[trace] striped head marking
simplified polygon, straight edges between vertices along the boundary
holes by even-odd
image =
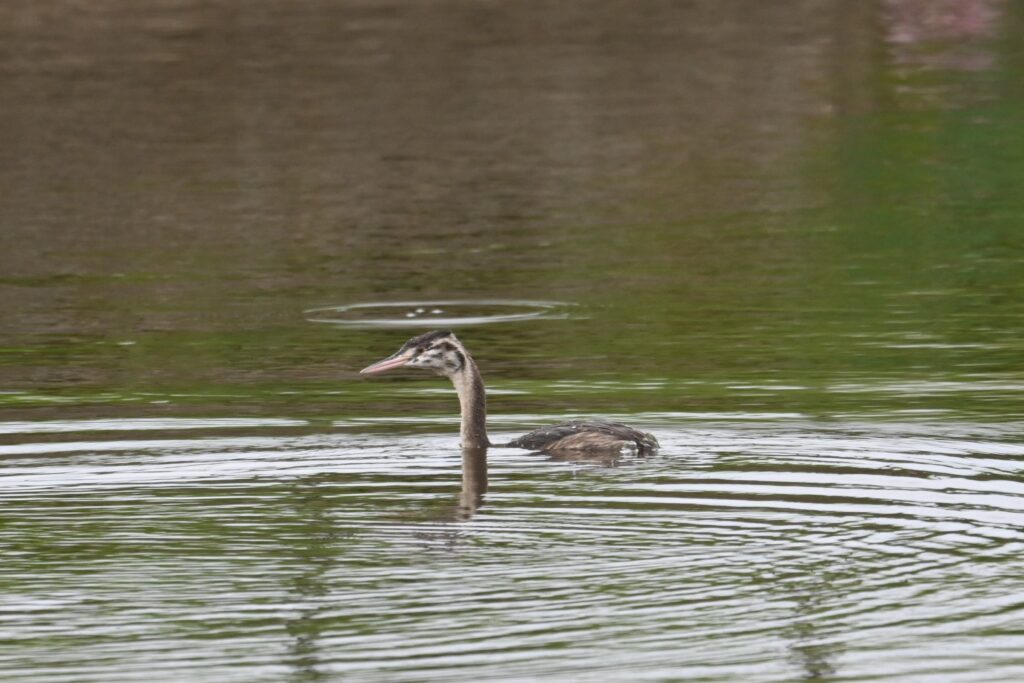
[[[410,339],[394,354],[363,369],[360,374],[375,375],[395,368],[406,366],[431,370],[440,375],[450,377],[461,371],[466,365],[465,355],[462,345],[450,330],[440,330],[426,333]]]

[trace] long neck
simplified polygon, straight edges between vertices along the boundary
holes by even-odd
[[[461,411],[461,444],[463,448],[486,448],[489,444],[486,429],[486,398],[484,384],[477,368],[471,357],[463,350],[465,362],[461,370],[455,374],[451,378],[459,398]]]

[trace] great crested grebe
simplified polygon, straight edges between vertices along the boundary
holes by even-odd
[[[463,448],[484,448],[491,446],[486,433],[486,396],[483,381],[475,363],[466,349],[450,330],[440,330],[426,333],[408,340],[396,353],[361,370],[361,374],[374,375],[405,366],[430,370],[451,380],[458,395],[461,411],[461,444]],[[660,447],[654,436],[619,423],[600,421],[572,421],[566,423],[540,428],[501,446],[522,448],[556,455],[577,452],[610,452],[633,451],[642,454],[654,453]]]

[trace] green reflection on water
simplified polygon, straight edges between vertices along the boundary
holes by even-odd
[[[607,108],[607,118],[591,121],[601,136],[568,138],[556,159],[517,137],[499,150],[489,138],[458,147],[478,175],[435,165],[447,139],[417,138],[418,154],[385,154],[382,168],[356,155],[330,158],[340,179],[363,173],[365,215],[340,211],[359,204],[344,181],[318,181],[327,161],[307,144],[300,164],[285,145],[237,162],[215,144],[207,155],[171,148],[165,163],[189,168],[186,185],[161,185],[162,170],[145,167],[127,183],[126,170],[104,165],[95,177],[125,189],[109,203],[82,202],[87,177],[44,186],[13,176],[19,199],[0,211],[6,224],[34,227],[12,236],[9,254],[21,254],[0,280],[12,313],[0,339],[1,406],[14,411],[53,405],[98,411],[355,413],[444,410],[447,400],[395,398],[388,385],[358,382],[353,371],[403,339],[404,331],[339,330],[307,323],[303,309],[356,302],[452,298],[545,298],[579,303],[576,319],[460,329],[491,384],[528,393],[494,400],[495,410],[564,412],[707,410],[792,410],[817,414],[930,408],[1001,416],[1018,413],[1024,301],[1017,290],[1024,279],[1022,98],[1016,78],[1020,49],[1009,39],[1022,19],[1009,10],[992,26],[958,47],[889,43],[885,32],[865,38],[866,16],[854,11],[844,45],[875,44],[875,50],[839,49],[831,56],[844,67],[829,81],[824,61],[783,63],[817,85],[780,92],[753,89],[744,101],[726,93],[710,107],[684,95],[663,94],[665,109],[651,108],[629,78],[618,84],[631,99],[611,103],[593,82],[567,83],[570,94]],[[510,121],[462,111],[437,111],[438,120],[509,132]],[[97,158],[106,149],[88,138],[66,140],[81,159]],[[124,123],[159,132],[173,130],[173,117],[157,115]],[[349,143],[323,120],[313,128],[329,150]],[[717,54],[705,66],[712,75],[720,64],[750,64],[750,54]],[[151,95],[108,74],[130,102]],[[524,125],[538,137],[549,131],[544,118],[526,118]],[[21,128],[34,131],[34,102],[27,98]],[[423,184],[407,184],[385,164],[396,164]],[[702,82],[680,69],[679,81],[698,93]],[[311,83],[311,96],[325,95],[326,83]],[[177,101],[159,100],[171,113]]]

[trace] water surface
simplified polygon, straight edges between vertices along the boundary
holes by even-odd
[[[17,681],[499,680],[1014,681],[1024,678],[1022,564],[1024,257],[1022,10],[999,0],[643,4],[575,0],[517,5],[471,2],[160,2],[0,7],[0,305],[5,313],[0,342],[0,669]],[[656,457],[575,462],[492,448],[486,467],[458,451],[454,393],[442,381],[410,372],[367,381],[356,372],[459,306],[452,323],[485,372],[495,441],[562,419],[605,415],[655,431],[664,447]],[[317,310],[358,324],[320,324]]]

